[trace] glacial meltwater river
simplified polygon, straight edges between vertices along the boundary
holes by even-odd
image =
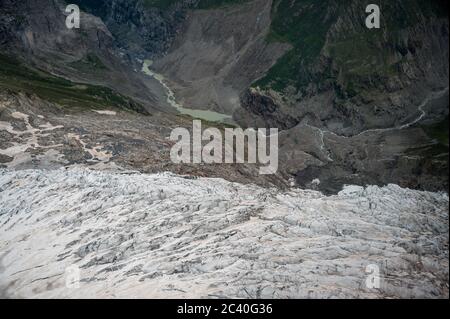
[[[167,99],[167,103],[176,109],[179,113],[188,115],[199,119],[215,122],[232,123],[233,121],[231,115],[224,114],[212,111],[207,110],[193,109],[186,108],[177,102],[174,93],[169,86],[165,82],[164,76],[155,72],[150,69],[152,62],[151,60],[145,60],[143,64],[142,71],[147,75],[152,77],[158,81],[164,88],[166,92]]]

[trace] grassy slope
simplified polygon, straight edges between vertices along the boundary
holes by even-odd
[[[247,2],[251,0],[200,0],[197,7],[199,9],[211,9],[223,7],[230,5],[242,4]]]
[[[274,0],[272,11],[272,21],[270,33],[268,35],[268,41],[285,42],[291,43],[294,48],[280,58],[276,64],[269,71],[267,75],[255,84],[264,87],[269,86],[276,90],[280,91],[289,85],[293,85],[297,87],[303,86],[313,80],[306,71],[306,66],[314,61],[319,54],[325,42],[325,37],[328,30],[331,25],[336,19],[332,16],[327,16],[327,9],[331,0],[316,1],[312,0],[291,1],[287,0]]]
[[[357,32],[342,34],[330,44],[330,55],[339,66],[346,79],[347,89],[351,95],[357,93],[360,78],[369,75],[382,76],[390,76],[398,70],[396,65],[388,64],[389,48],[380,49],[379,44],[387,42],[383,38],[383,29],[378,30],[374,29],[370,30],[364,27],[366,1],[346,0],[340,1],[338,6],[331,15],[327,9],[337,2],[330,0],[274,0],[272,12],[272,19],[271,30],[268,36],[268,41],[278,41],[291,43],[294,48],[282,57],[278,61],[265,77],[256,82],[254,86],[270,87],[280,92],[290,85],[300,90],[312,81],[321,81],[333,76],[329,73],[322,74],[317,78],[309,69],[317,60],[324,45],[329,28],[350,2],[359,2],[362,20],[354,22],[362,24]],[[382,22],[388,29],[389,42],[394,44],[401,30],[419,23],[421,16],[429,17],[435,15],[444,16],[445,1],[439,0],[422,1],[418,0],[379,0],[382,16]]]
[[[198,9],[208,9],[217,8],[229,5],[244,3],[250,0],[200,0],[197,6]],[[173,4],[180,1],[181,0],[142,0],[145,6],[148,7],[156,7],[161,9],[165,9],[169,7]]]
[[[103,15],[102,11],[106,9],[104,4],[107,0],[100,0],[96,1],[88,0],[75,0],[71,2],[78,4],[83,10],[89,9],[89,11],[101,17]],[[199,0],[198,4],[196,8],[201,9],[210,9],[223,7],[229,5],[239,4],[244,3],[251,0]],[[141,0],[143,4],[146,8],[157,8],[163,10],[168,9],[172,5],[181,1],[179,0]]]
[[[179,2],[179,0],[142,0],[145,7],[149,8],[154,7],[161,9],[166,9],[170,7],[173,4],[177,2]]]
[[[113,107],[133,110],[142,111],[143,107],[126,97],[117,93],[110,89],[105,87],[76,83],[49,74],[40,70],[29,68],[18,61],[4,55],[0,55],[0,88],[9,89],[18,92],[24,92],[37,95],[43,99],[65,106],[80,108],[109,108]]]
[[[449,143],[449,120],[448,115],[442,122],[435,124],[431,125],[423,126],[422,127],[429,136],[437,141],[440,145],[445,146],[447,147],[447,151],[448,151]]]
[[[421,146],[414,148],[408,149],[407,154],[415,155],[419,155],[427,160],[431,160],[438,156],[444,161],[448,163],[449,161],[448,152],[449,154],[449,120],[448,115],[445,119],[440,122],[434,124],[428,125],[419,125],[425,132],[428,136],[436,142],[434,145]],[[444,155],[447,154],[447,156]]]
[[[75,4],[79,5],[82,10],[91,12],[95,15],[101,17],[103,17],[106,10],[105,0],[94,0],[96,1],[88,0],[73,0],[69,1],[65,1]]]
[[[108,70],[108,69],[104,64],[98,57],[97,55],[90,53],[89,53],[81,59],[77,61],[71,63],[70,65],[78,70],[86,70],[91,72],[94,71],[101,71]]]

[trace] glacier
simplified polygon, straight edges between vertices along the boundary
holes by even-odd
[[[133,172],[94,171],[83,168],[63,168],[51,170],[36,169],[28,170],[0,169],[0,297],[9,298],[448,298],[448,241],[449,227],[448,212],[449,198],[447,193],[436,193],[405,189],[393,184],[383,186],[347,186],[336,195],[326,196],[317,191],[296,189],[283,190],[229,182],[215,178],[196,178],[166,173],[149,175]],[[379,267],[380,286],[374,289],[366,285],[370,264]],[[74,286],[67,285],[67,269],[79,268],[79,284]]]

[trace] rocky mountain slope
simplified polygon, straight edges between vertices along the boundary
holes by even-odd
[[[287,176],[294,175],[300,185],[311,187],[311,181],[318,178],[323,182],[319,186],[322,191],[334,191],[345,183],[372,184],[398,183],[402,186],[433,190],[448,188],[448,132],[445,123],[448,113],[448,18],[445,14],[446,3],[441,1],[384,1],[380,3],[382,12],[381,29],[367,29],[365,25],[365,2],[356,0],[337,3],[333,1],[255,1],[226,1],[188,10],[183,26],[175,37],[168,53],[155,58],[152,68],[161,73],[174,92],[178,102],[186,108],[209,109],[232,115],[235,122],[244,127],[276,127],[284,131],[280,136],[283,145],[281,153],[283,172]]]
[[[64,1],[56,0],[20,1],[0,0],[0,43],[3,55],[16,59],[27,67],[39,72],[44,72],[44,77],[50,77],[55,76],[75,82],[107,87],[119,93],[130,97],[143,106],[147,112],[154,112],[162,107],[158,100],[163,99],[161,91],[156,81],[150,81],[144,78],[141,73],[132,66],[133,60],[117,46],[115,39],[101,19],[82,11],[80,29],[67,29],[65,25],[66,14]],[[3,80],[8,83],[8,78]]]
[[[165,112],[168,122],[179,123],[172,104],[187,109],[214,110],[234,119],[240,126],[275,127],[281,129],[280,175],[286,181],[294,177],[301,187],[317,187],[326,192],[336,192],[345,184],[377,184],[396,183],[402,186],[430,190],[442,190],[448,187],[448,131],[444,122],[448,115],[448,18],[442,14],[445,2],[435,0],[425,3],[414,0],[381,2],[383,28],[367,30],[364,23],[366,14],[363,2],[358,0],[337,3],[333,1],[205,0],[196,1],[150,0],[77,1],[85,11],[81,30],[71,31],[64,28],[64,2],[57,0],[23,1],[17,6],[14,1],[1,0],[1,45],[8,57],[0,59],[9,68],[2,68],[1,86],[10,90],[38,94],[39,98],[70,107],[77,105],[108,109],[110,105],[151,113]],[[164,77],[164,86],[157,80],[140,72],[144,57],[153,59],[152,69]],[[12,54],[26,67],[18,73],[9,71],[18,63],[10,61]],[[168,86],[176,103],[167,103]],[[36,77],[36,72],[40,75],[28,86],[26,77]],[[61,98],[61,88],[68,99]],[[310,184],[318,178],[321,184]],[[106,91],[98,86],[108,86]]]
[[[368,29],[365,25],[365,12],[366,2],[357,0],[340,2],[330,1],[282,1],[273,2],[271,32],[268,36],[271,41],[286,41],[294,47],[276,63],[265,76],[251,85],[260,90],[249,90],[243,96],[242,105],[249,113],[261,116],[268,125],[289,128],[301,122],[306,122],[319,127],[324,127],[338,134],[352,135],[366,129],[389,127],[402,124],[414,114],[417,106],[429,91],[440,90],[448,86],[448,21],[446,1],[380,1],[381,29]],[[262,96],[275,106],[269,110],[260,106]],[[440,108],[448,110],[448,105],[443,104]]]
[[[0,167],[14,170],[36,168],[54,169],[64,167],[86,167],[97,170],[136,171],[147,173],[170,171],[183,175],[219,177],[242,183],[256,183],[263,186],[275,185],[283,187],[288,184],[281,175],[259,175],[257,166],[253,164],[217,164],[213,165],[175,164],[170,159],[170,151],[175,142],[169,139],[171,131],[178,126],[192,130],[191,118],[170,116],[160,113],[148,115],[110,105],[98,107],[62,106],[33,95],[0,92]]]
[[[155,61],[153,68],[164,75],[170,82],[173,89],[180,102],[191,108],[211,109],[229,114],[240,108],[240,94],[248,88],[252,82],[264,75],[275,62],[288,48],[289,44],[269,43],[265,40],[270,28],[271,18],[271,1],[263,0],[242,3],[240,5],[208,10],[192,10],[187,17],[183,30],[177,37],[168,54]]]
[[[109,29],[114,35],[118,45],[134,55],[139,56],[143,59],[161,55],[166,52],[171,45],[174,38],[180,30],[181,25],[184,21],[187,9],[195,6],[199,0],[121,0],[103,1],[77,0],[72,2],[80,5],[81,9],[91,13],[101,18]]]
[[[0,284],[3,296],[43,298],[53,297],[174,298],[378,298],[448,298],[448,195],[409,190],[393,185],[382,187],[347,187],[337,195],[328,197],[317,192],[294,189],[287,192],[232,183],[219,179],[186,179],[169,173],[154,175],[101,173],[79,169],[0,171],[0,252]],[[377,265],[380,270],[380,289],[366,287],[368,265]],[[78,285],[72,282],[74,265],[79,269]]]
[[[156,59],[153,67],[170,81],[178,98],[188,107],[211,109],[234,114],[235,120],[244,126],[265,125],[288,129],[304,121],[340,134],[353,135],[365,129],[395,126],[407,121],[430,91],[440,90],[448,86],[448,28],[447,5],[445,1],[381,1],[381,29],[367,29],[365,25],[365,2],[360,0],[336,1],[286,0],[222,0],[183,1],[179,0],[138,0],[128,1],[117,0],[113,1],[79,1],[84,7],[102,18],[115,36],[118,43],[139,55]]]

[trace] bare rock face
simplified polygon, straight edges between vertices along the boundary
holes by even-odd
[[[114,0],[110,1],[106,0],[91,1],[87,0],[79,0],[74,2],[80,4],[82,8],[99,17],[104,21],[110,31],[116,36],[115,40],[117,44],[128,52],[135,56],[140,56],[142,59],[161,55],[166,53],[176,35],[180,30],[182,24],[186,17],[187,9],[196,5],[199,0],[183,0],[167,2],[167,7],[164,2],[158,3],[153,3],[141,0]]]
[[[241,101],[241,105],[243,106],[243,110],[236,110],[233,116],[236,121],[247,126],[263,127],[272,128],[276,127],[280,130],[284,130],[289,129],[298,124],[298,120],[289,114],[283,112],[281,104],[277,102],[277,97],[263,94],[259,90],[251,88],[242,94]]]
[[[113,50],[113,38],[110,32],[99,18],[82,12],[81,17],[81,29],[68,29],[65,24],[66,15],[65,10],[65,6],[63,2],[56,0],[20,1],[3,0],[0,9],[5,16],[2,22],[2,28],[9,30],[8,38],[4,43],[6,47],[21,52],[29,57],[36,59],[42,58],[44,54],[53,54],[54,58],[63,58],[66,54],[66,59],[71,57],[80,59],[90,50],[103,55]],[[20,24],[20,28],[14,26]]]
[[[351,297],[434,298],[448,298],[448,195],[403,189],[395,185],[363,187],[349,186],[337,195],[327,197],[318,192],[293,189],[285,192],[228,182],[220,179],[187,179],[168,173],[154,175],[101,173],[80,169],[0,171],[0,286],[5,296],[42,298],[51,297],[121,297],[196,298],[213,297],[236,298],[347,298]],[[366,283],[373,268],[378,268],[381,280],[379,287],[375,289]],[[72,282],[74,266],[78,270],[77,285]]]
[[[208,109],[231,115],[234,111],[240,109],[240,94],[254,81],[263,75],[287,49],[289,44],[273,43],[266,41],[266,36],[269,31],[272,1],[262,0],[255,0],[227,7],[204,10],[189,10],[187,17],[167,54],[160,58],[156,59],[152,67],[164,75],[171,84],[175,94],[186,107],[198,109]]]

